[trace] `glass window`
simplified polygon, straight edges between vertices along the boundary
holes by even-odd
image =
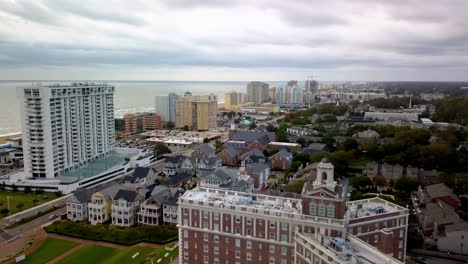
[[[309,215],[316,215],[316,206],[315,202],[310,202],[309,205]]]
[[[327,216],[330,217],[335,217],[335,206],[332,204],[330,204],[327,208]]]
[[[318,209],[318,215],[321,216],[325,216],[325,207],[323,203],[320,203]]]

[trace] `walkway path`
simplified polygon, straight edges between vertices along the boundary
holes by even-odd
[[[163,245],[153,243],[143,242],[138,243],[131,246],[122,245],[108,242],[101,241],[97,241],[84,239],[67,236],[56,234],[49,233],[48,236],[49,237],[66,240],[79,243],[83,245],[88,245],[90,244],[95,245],[99,245],[107,247],[115,248],[120,249],[125,249],[134,246],[141,246],[154,248],[156,249],[161,247]]]

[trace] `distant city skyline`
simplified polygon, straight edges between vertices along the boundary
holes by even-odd
[[[95,2],[87,0],[82,2],[68,1],[25,0],[0,2],[0,14],[2,21],[0,28],[0,80],[21,80],[42,79],[65,80],[170,80],[198,81],[303,80],[313,74],[318,81],[468,81],[468,20],[465,13],[468,8],[468,2],[461,0],[436,1],[379,1],[363,0],[350,2],[342,0],[318,1],[281,1],[213,0],[191,1],[183,0]]]

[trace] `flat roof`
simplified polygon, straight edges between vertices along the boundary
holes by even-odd
[[[130,158],[138,154],[137,150],[128,153],[124,152],[118,152],[114,150],[106,156],[102,158],[94,160],[83,166],[75,170],[69,171],[62,176],[67,177],[88,178],[102,173],[111,168],[124,162],[126,158]]]
[[[408,209],[387,201],[380,198],[368,198],[370,199],[359,200],[355,201],[347,202],[347,206],[348,208],[347,213],[350,219],[366,217],[372,216],[380,214],[404,211]]]
[[[386,255],[378,250],[378,249],[347,233],[347,240],[340,237],[335,237],[323,236],[319,234],[307,233],[301,233],[301,235],[311,241],[316,246],[327,253],[326,254],[335,258],[341,263],[361,263],[365,264],[384,263],[402,263],[396,259]]]
[[[270,142],[269,144],[273,145],[277,145],[292,146],[300,146],[300,144],[296,143],[280,142]]]
[[[227,206],[232,205],[267,210],[300,214],[298,207],[299,204],[302,209],[302,200],[298,199],[256,194],[214,189],[196,187],[195,189],[185,192],[181,198],[187,200],[191,200],[194,202],[206,202],[214,204]]]

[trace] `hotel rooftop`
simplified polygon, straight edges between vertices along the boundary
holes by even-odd
[[[296,236],[297,243],[302,245],[306,248],[310,247],[315,248],[322,253],[321,255],[327,256],[328,263],[355,264],[353,263],[372,264],[382,263],[391,264],[396,264],[403,263],[398,260],[381,252],[376,248],[368,244],[356,237],[348,234],[346,239],[339,237],[333,237],[323,236],[317,233],[301,233]],[[300,257],[303,258],[308,259],[307,255],[303,252]]]
[[[349,219],[358,218],[369,217],[382,214],[395,213],[401,212],[408,214],[408,209],[385,200],[380,198],[371,198],[369,199],[359,200],[355,201],[347,202],[347,215]]]

